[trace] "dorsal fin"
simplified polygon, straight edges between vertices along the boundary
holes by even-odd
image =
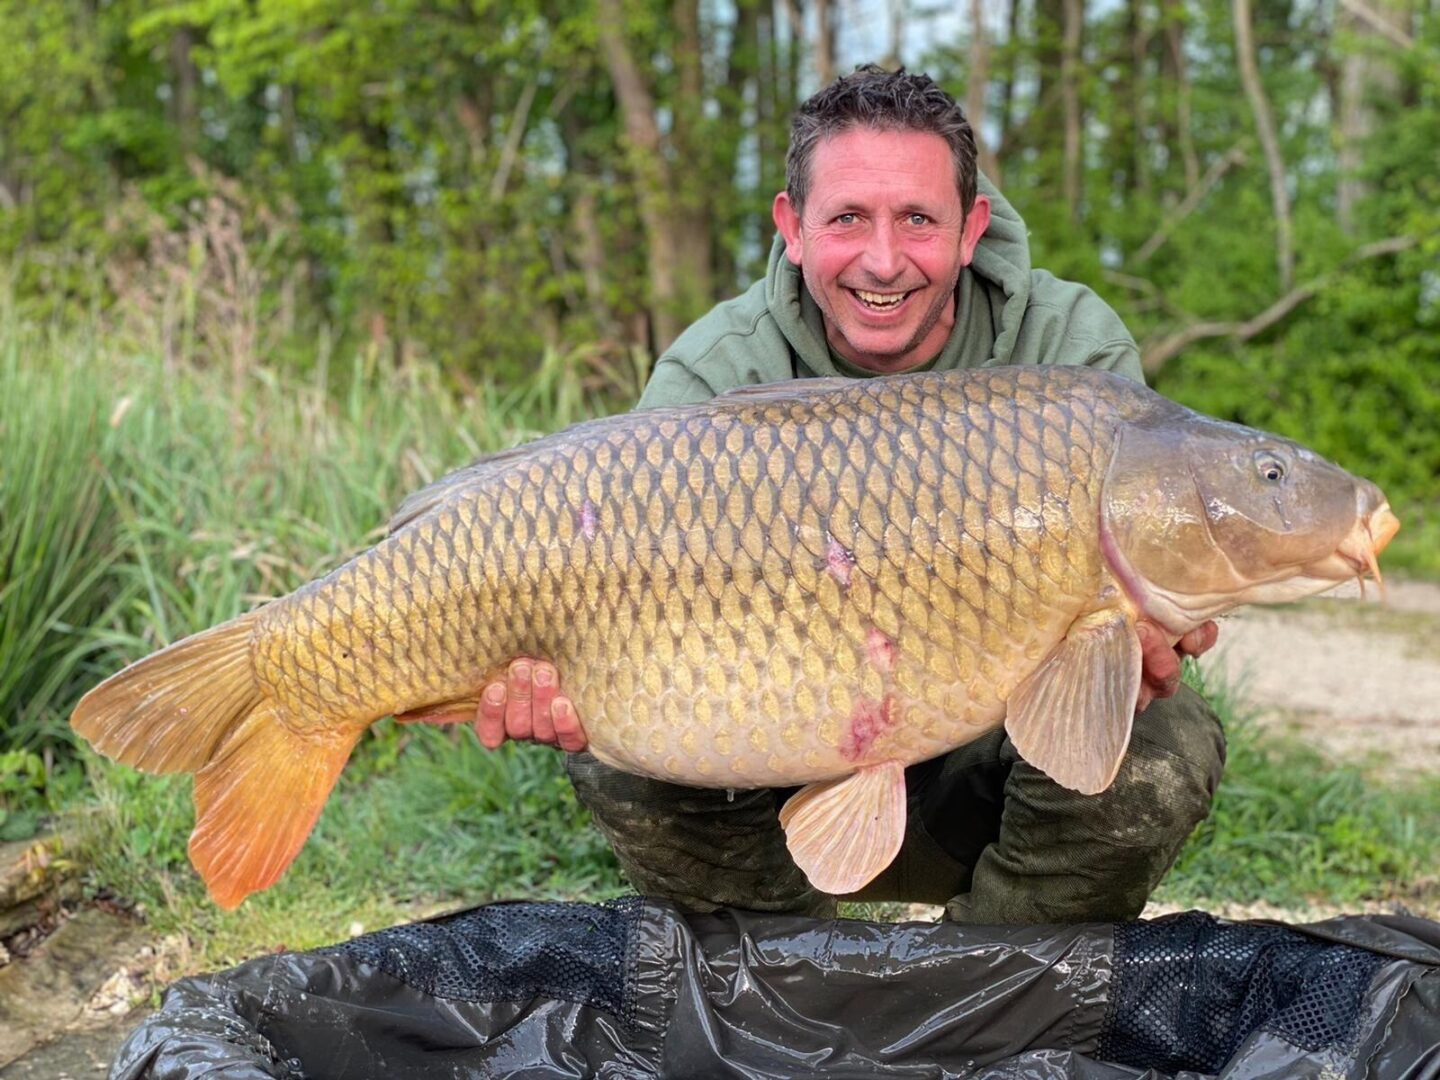
[[[640,413],[624,413],[585,421],[522,445],[482,456],[470,464],[453,471],[405,498],[388,522],[387,531],[393,533],[428,513],[463,488],[496,468],[580,436],[592,437],[616,427],[628,427],[637,423],[640,417],[647,421],[692,416],[696,411],[719,406],[801,400],[855,385],[856,380],[840,377],[824,377],[743,386],[722,392],[708,402],[692,405],[654,408]]]
[[[519,446],[483,455],[470,464],[444,475],[430,484],[409,495],[403,500],[387,523],[387,532],[392,534],[427,513],[446,500],[451,494],[491,468],[524,455],[530,451],[530,444]]]
[[[742,386],[717,394],[713,401],[719,403],[741,402],[746,403],[761,403],[771,401],[792,401],[856,386],[857,380],[839,376],[800,379]]]

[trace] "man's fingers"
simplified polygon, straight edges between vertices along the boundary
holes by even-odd
[[[499,748],[505,740],[505,714],[506,688],[503,682],[494,682],[487,686],[482,693],[477,717],[474,728],[481,742],[487,749],[494,750]]]
[[[568,698],[559,695],[553,701],[551,710],[556,738],[559,747],[568,752],[578,752],[584,750],[589,743],[581,726],[576,711]]]
[[[1159,696],[1170,696],[1178,687],[1181,668],[1179,656],[1160,631],[1142,622],[1137,628],[1142,650],[1142,680]]]
[[[557,692],[558,675],[553,665],[546,662],[535,662],[532,675],[533,692],[531,713],[533,722],[533,738],[536,742],[552,745],[557,741],[552,716],[552,704]]]
[[[511,739],[526,740],[532,738],[533,726],[531,709],[533,691],[532,680],[533,666],[529,659],[512,661],[509,667],[506,682],[507,696],[504,725],[506,735]]]
[[[1185,655],[1198,657],[1213,647],[1218,639],[1218,625],[1213,621],[1207,621],[1184,635],[1177,644],[1178,651]]]

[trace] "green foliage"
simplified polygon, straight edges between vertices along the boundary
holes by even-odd
[[[143,902],[160,927],[214,927],[204,955],[218,963],[270,940],[313,944],[342,937],[353,920],[380,925],[414,915],[414,906],[513,894],[580,896],[619,887],[614,862],[577,807],[555,753],[485,752],[470,734],[382,723],[362,742],[303,857],[277,893],[253,900],[235,917],[217,914],[187,861],[186,842],[193,820],[189,778],[149,776],[84,754],[94,796],[84,796],[65,719],[80,693],[130,660],[296,587],[377,539],[391,510],[405,495],[449,469],[595,411],[592,357],[582,351],[547,353],[536,379],[516,390],[485,382],[460,395],[426,365],[397,370],[375,350],[334,372],[324,351],[304,378],[191,366],[175,369],[75,339],[35,339],[13,322],[0,342],[0,437],[10,468],[0,471],[7,573],[0,612],[5,680],[0,717],[0,837],[25,835],[59,807],[84,826],[95,880]],[[605,385],[638,385],[645,365],[604,373]]]
[[[46,769],[43,759],[33,752],[21,749],[0,751],[0,842],[22,840],[34,835],[37,830],[44,807],[43,797],[46,786]]]
[[[76,629],[104,621],[120,595],[108,575],[115,563],[115,522],[107,512],[104,482],[117,450],[107,418],[113,402],[86,372],[84,354],[42,369],[31,365],[30,356],[56,347],[35,335],[21,334],[13,325],[0,328],[0,491],[0,729],[8,743],[33,749],[54,745],[60,736],[55,713],[72,703],[96,645]]]

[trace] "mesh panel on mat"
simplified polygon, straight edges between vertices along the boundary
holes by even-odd
[[[596,1007],[630,1021],[626,1007],[625,976],[632,927],[644,903],[636,896],[597,905],[570,903],[511,903],[490,905],[438,919],[386,929],[325,949],[375,966],[421,992],[442,998],[477,1002],[519,1000],[540,996]]]
[[[1383,957],[1362,949],[1320,941],[1280,927],[1220,924],[1205,914],[1191,913],[1170,919],[1121,925],[1115,929],[1114,987],[1099,1051],[1104,1060],[1171,1073],[1185,1069],[1217,1073],[1251,1033],[1261,1028],[1308,1052],[1350,1048],[1365,992]]]

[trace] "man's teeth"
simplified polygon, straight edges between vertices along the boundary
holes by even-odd
[[[906,298],[908,292],[889,294],[876,293],[858,289],[854,291],[856,296],[869,306],[885,308],[896,306]]]

